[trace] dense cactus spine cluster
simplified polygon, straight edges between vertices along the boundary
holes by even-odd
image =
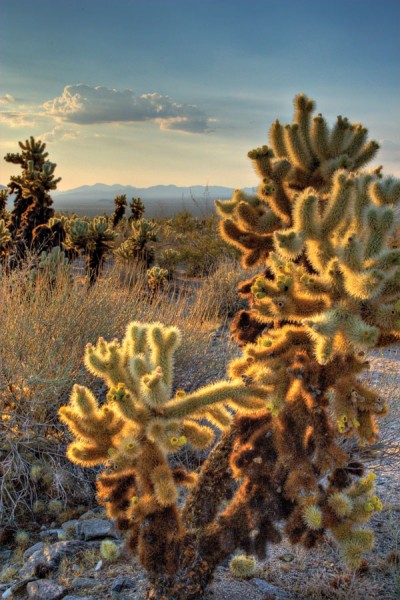
[[[122,195],[117,195],[114,200],[115,209],[110,219],[112,228],[115,228],[120,222],[123,219],[127,205],[126,194]]]
[[[276,121],[270,129],[271,147],[264,146],[248,153],[262,181],[256,196],[237,191],[231,200],[217,202],[223,238],[241,250],[244,267],[260,266],[263,272],[239,285],[239,293],[249,301],[249,310],[238,313],[233,324],[234,336],[243,348],[242,355],[229,364],[229,382],[219,382],[188,395],[172,389],[173,352],[180,338],[176,330],[158,325],[131,324],[122,343],[100,341],[86,350],[85,365],[111,388],[102,406],[89,390],[75,385],[70,404],[59,412],[76,438],[67,451],[70,459],[84,466],[106,464],[98,480],[99,499],[122,530],[130,532],[130,546],[147,570],[150,584],[147,600],[193,600],[202,598],[210,587],[216,566],[240,549],[248,556],[237,561],[238,572],[251,573],[253,562],[249,555],[265,558],[268,544],[280,542],[284,533],[291,542],[313,548],[329,531],[338,542],[348,566],[356,568],[373,545],[373,532],[363,527],[383,506],[374,492],[374,473],[364,474],[363,465],[345,452],[340,442],[341,436],[356,437],[363,444],[377,440],[377,419],[388,411],[380,395],[359,380],[368,365],[365,352],[397,341],[400,336],[400,251],[387,246],[395,225],[395,206],[400,200],[399,181],[383,177],[380,168],[370,172],[359,171],[375,154],[379,145],[367,141],[367,129],[340,116],[331,130],[322,115],[312,118],[315,103],[302,94],[295,98],[295,122],[285,126]],[[223,432],[197,475],[170,466],[168,456],[186,442],[200,449],[211,445],[215,430],[199,422],[203,417]],[[177,487],[189,487],[185,507],[177,509]]]
[[[118,260],[126,262],[134,262],[138,261],[143,263],[148,268],[154,260],[154,249],[148,244],[157,241],[157,228],[155,224],[145,219],[141,219],[139,220],[131,220],[130,224],[132,232],[132,235],[125,240],[115,252],[115,254]]]

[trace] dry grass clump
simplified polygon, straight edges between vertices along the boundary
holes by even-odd
[[[218,325],[218,303],[209,295],[205,296],[189,286],[162,292],[150,301],[145,275],[139,271],[128,286],[117,266],[110,266],[96,284],[89,289],[76,271],[73,285],[62,271],[51,286],[44,276],[32,281],[29,265],[9,275],[0,274],[0,415],[0,522],[15,522],[31,518],[34,513],[39,521],[55,517],[48,508],[57,506],[58,516],[68,504],[88,503],[92,497],[92,473],[88,469],[84,478],[65,458],[67,435],[57,416],[57,411],[67,400],[74,382],[97,388],[100,399],[104,391],[83,368],[82,361],[85,345],[101,336],[107,339],[121,338],[128,323],[135,319],[148,322],[158,321],[179,327],[183,333],[183,341],[176,360],[176,386],[182,388],[195,387],[202,381],[217,378],[225,369],[226,359],[222,356],[217,357],[210,375],[210,331]]]

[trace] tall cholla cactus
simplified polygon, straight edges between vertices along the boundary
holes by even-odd
[[[149,242],[157,241],[156,225],[144,219],[137,221],[131,221],[132,235],[125,241],[121,245],[115,252],[117,259],[128,262],[138,260],[143,262],[148,268],[154,259],[154,249],[148,246]]]
[[[132,198],[131,202],[130,203],[131,214],[129,218],[130,221],[137,221],[141,219],[142,219],[145,209],[145,207],[140,197],[136,197],[138,198]]]
[[[105,465],[107,469],[98,476],[98,495],[100,502],[106,506],[110,517],[116,519],[119,528],[130,531],[130,549],[138,551],[139,557],[152,579],[170,575],[177,569],[188,541],[183,518],[177,507],[178,490],[180,486],[194,487],[197,477],[181,468],[172,468],[167,460],[169,455],[188,443],[197,448],[207,448],[215,438],[214,430],[200,422],[204,418],[220,428],[225,428],[231,423],[231,414],[226,407],[247,411],[259,410],[265,403],[263,389],[244,385],[240,379],[209,385],[187,395],[179,389],[174,395],[172,386],[175,351],[180,344],[180,332],[175,328],[157,324],[149,325],[133,322],[129,326],[121,345],[116,341],[108,343],[100,338],[95,346],[88,344],[85,354],[85,364],[89,371],[103,379],[109,388],[106,402],[101,405],[88,388],[75,385],[69,405],[60,409],[61,420],[68,425],[76,440],[69,446],[68,457],[77,464],[84,466]]]
[[[16,251],[19,256],[23,257],[33,241],[33,230],[38,226],[46,223],[54,214],[52,207],[52,200],[48,192],[55,189],[61,178],[55,178],[54,174],[56,165],[48,161],[48,154],[45,150],[46,144],[32,137],[24,142],[19,142],[22,153],[10,153],[5,156],[5,160],[10,163],[19,164],[22,169],[22,175],[12,176],[8,186],[11,194],[15,194],[14,207],[11,216],[11,229],[13,237],[17,244]]]
[[[127,205],[126,194],[122,195],[117,195],[114,200],[115,209],[110,219],[111,225],[114,229],[117,226],[124,216]]]
[[[86,256],[86,274],[90,285],[94,284],[100,273],[106,255],[112,246],[116,234],[109,228],[107,217],[95,217],[93,220],[73,219],[67,222],[65,226],[66,230],[66,236],[64,246],[69,251],[77,251],[81,250]]]
[[[231,200],[216,202],[222,219],[221,232],[226,240],[241,249],[243,266],[262,265],[264,272],[239,286],[240,293],[249,299],[251,310],[237,314],[233,327],[234,336],[244,348],[243,356],[230,364],[230,375],[271,388],[266,415],[259,423],[259,435],[270,434],[270,453],[276,454],[268,478],[270,488],[279,491],[279,503],[292,502],[296,505],[287,518],[286,531],[292,541],[311,547],[329,528],[341,545],[347,562],[355,567],[373,544],[373,533],[359,529],[381,505],[373,493],[372,475],[351,484],[351,476],[362,474],[361,466],[350,459],[337,443],[339,434],[358,437],[363,444],[377,440],[376,418],[386,414],[387,408],[379,394],[359,381],[359,376],[369,365],[365,358],[365,351],[395,342],[400,338],[400,251],[387,248],[387,240],[394,226],[394,206],[400,201],[400,183],[392,178],[382,178],[380,171],[360,172],[360,168],[374,156],[379,145],[367,141],[367,129],[340,117],[331,131],[320,114],[311,119],[314,103],[302,94],[295,98],[295,121],[283,127],[277,120],[270,129],[271,148],[266,146],[248,153],[262,179],[257,196],[248,196],[237,190]],[[256,429],[251,443],[246,439],[232,460],[232,468],[255,486],[260,473],[247,474],[250,457],[260,454]],[[267,506],[277,502],[275,491]]]

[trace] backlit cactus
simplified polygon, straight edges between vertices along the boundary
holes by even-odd
[[[172,559],[168,543],[181,544],[184,538],[184,525],[176,504],[179,486],[193,486],[197,479],[196,474],[169,465],[168,456],[188,443],[196,448],[207,448],[214,440],[215,430],[201,422],[204,418],[221,429],[229,426],[232,416],[226,407],[245,412],[259,410],[265,403],[265,391],[261,388],[244,385],[240,379],[216,383],[187,394],[181,390],[173,391],[174,354],[180,342],[180,332],[175,328],[158,324],[148,325],[132,321],[121,344],[117,341],[107,342],[100,338],[95,346],[88,344],[85,354],[85,364],[89,371],[104,380],[109,389],[105,403],[101,404],[88,388],[75,385],[69,405],[61,408],[59,412],[62,421],[67,424],[75,438],[68,449],[68,457],[77,464],[83,466],[105,465],[106,469],[98,476],[98,498],[106,507],[110,517],[116,519],[121,529],[131,531],[130,546],[132,550],[137,549],[143,564],[150,571],[160,569]]]
[[[132,198],[132,200],[130,203],[131,214],[129,218],[130,221],[137,221],[141,219],[142,219],[145,209],[145,207],[140,197],[136,197],[138,198]]]
[[[156,225],[144,219],[139,219],[141,220],[131,222],[132,235],[120,245],[120,247],[116,249],[115,254],[118,260],[125,262],[139,261],[144,263],[146,267],[150,266],[154,259],[154,251],[152,247],[147,244],[157,241]]]
[[[124,216],[127,205],[126,194],[122,195],[117,195],[114,200],[115,209],[110,219],[111,227],[114,228],[117,226]]]
[[[167,269],[164,269],[158,266],[153,266],[151,269],[147,270],[147,282],[150,289],[150,297],[151,299],[155,298],[158,293],[164,289],[167,283],[169,273]]]
[[[270,389],[268,411],[248,440],[244,441],[230,461],[236,476],[249,484],[259,480],[263,464],[270,462],[268,473],[270,488],[280,490],[278,494],[259,490],[267,504],[284,507],[287,502],[293,503],[286,518],[286,532],[291,540],[311,547],[328,529],[337,538],[349,565],[356,567],[373,544],[372,533],[352,527],[367,522],[380,503],[373,495],[371,478],[352,483],[352,475],[359,476],[362,472],[360,464],[350,469],[351,461],[338,443],[340,435],[355,436],[364,444],[376,441],[378,431],[376,418],[386,414],[387,408],[379,394],[362,383],[358,377],[369,366],[364,354],[370,349],[396,342],[400,337],[400,251],[388,248],[388,239],[395,226],[395,205],[400,201],[400,183],[392,178],[383,178],[379,169],[369,172],[359,171],[376,153],[379,144],[367,141],[367,129],[340,116],[331,131],[321,114],[313,118],[314,103],[302,94],[295,98],[295,122],[283,127],[277,120],[270,129],[270,147],[264,146],[249,153],[262,182],[255,197],[237,191],[231,200],[217,202],[222,234],[227,241],[240,248],[244,266],[260,265],[265,269],[260,275],[240,285],[238,290],[250,302],[250,311],[242,311],[235,319],[232,332],[244,349],[243,356],[230,363],[230,375]],[[258,435],[269,433],[269,451],[258,449]],[[260,466],[248,471],[249,459],[260,457]]]

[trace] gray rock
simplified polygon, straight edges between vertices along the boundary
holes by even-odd
[[[44,548],[46,544],[43,542],[38,542],[26,550],[25,551],[23,555],[23,562],[26,562],[30,557],[33,553]]]
[[[66,596],[68,590],[54,581],[45,579],[29,582],[27,588],[28,597],[34,600],[60,600]]]
[[[72,556],[88,547],[86,543],[73,540],[68,541],[62,541],[40,549],[34,552],[29,558],[21,570],[20,575],[27,578],[30,577],[45,578],[49,573],[57,568],[63,557]]]
[[[36,578],[26,578],[14,584],[6,589],[1,596],[2,600],[22,598],[26,598],[26,587],[28,583],[34,581]]]
[[[92,518],[92,519],[80,522],[77,523],[76,532],[78,539],[87,541],[90,540],[113,537],[118,539],[119,537],[114,525],[111,521],[97,518]]]
[[[3,564],[8,561],[12,554],[12,550],[8,549],[6,549],[0,551],[0,564]]]
[[[71,519],[73,520],[69,520],[63,523],[61,526],[64,531],[68,531],[68,533],[73,532],[74,534],[76,530],[76,526],[78,522],[78,519]]]
[[[267,582],[265,580],[258,578],[252,578],[250,581],[256,588],[262,592],[271,596],[276,600],[285,600],[290,598],[289,594],[285,590]]]
[[[126,589],[135,589],[136,587],[136,581],[132,578],[121,576],[114,581],[112,588],[112,592],[115,593],[119,593]]]
[[[85,577],[76,577],[72,582],[71,587],[75,590],[88,588],[93,587],[99,584],[99,581],[93,578]]]
[[[64,533],[63,529],[47,529],[45,530],[40,532],[39,536],[40,535],[41,539],[46,539],[50,541],[50,542],[54,542],[58,540],[59,538],[59,534],[63,534]]]
[[[91,510],[88,511],[82,514],[79,518],[80,521],[83,521],[89,519],[95,518],[96,516],[95,512]]]
[[[65,596],[64,596],[63,600],[95,600],[94,597],[90,596],[80,596],[67,594],[69,595]]]

